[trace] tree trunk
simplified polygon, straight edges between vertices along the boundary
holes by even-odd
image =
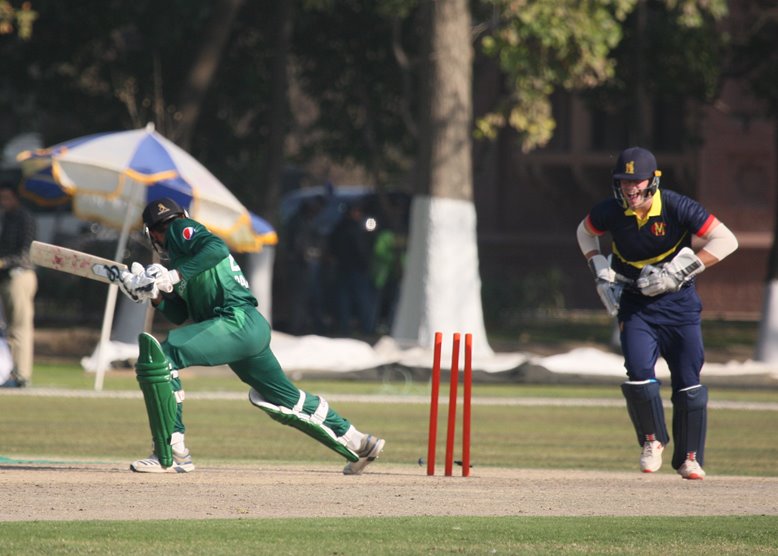
[[[774,233],[773,242],[769,254],[763,306],[755,355],[755,360],[760,362],[773,363],[778,362],[778,200],[776,200],[774,208],[775,215],[774,222]],[[778,119],[776,119],[774,132],[776,144],[778,144]],[[774,186],[778,189],[778,183]]]
[[[196,39],[201,45],[197,58],[194,63],[188,77],[181,90],[179,106],[181,117],[178,125],[172,126],[172,133],[170,138],[185,150],[189,151],[191,147],[191,141],[202,107],[205,96],[218,67],[221,56],[230,34],[233,22],[244,0],[220,0],[214,9],[212,20],[204,36]]]
[[[484,327],[476,234],[476,215],[473,200],[472,165],[472,69],[473,53],[467,0],[426,0],[421,4],[427,18],[422,81],[417,193],[413,201],[408,251],[397,316],[391,334],[402,345],[432,346],[435,332],[443,332],[448,346],[453,332],[472,333],[474,354],[491,354]]]
[[[276,36],[275,34],[272,73],[272,85],[269,130],[265,160],[266,162],[260,187],[264,187],[264,212],[269,215],[273,224],[278,225],[276,214],[279,201],[284,162],[284,148],[288,122],[288,56],[291,42],[293,25],[293,1],[277,2],[274,16]]]

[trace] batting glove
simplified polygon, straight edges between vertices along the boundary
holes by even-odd
[[[705,270],[705,265],[689,247],[683,247],[671,261],[659,267],[647,264],[643,269],[636,283],[642,294],[648,296],[656,296],[664,293],[678,291],[687,282],[695,276]]]
[[[595,278],[597,292],[606,310],[610,316],[616,316],[618,312],[623,285],[617,282],[617,277],[616,272],[611,268],[607,259],[603,255],[599,254],[589,259],[589,266]]]
[[[160,264],[155,263],[146,267],[144,271],[144,275],[153,281],[158,290],[168,293],[172,292],[174,285],[180,281],[180,274],[175,270],[169,270]]]
[[[143,265],[137,262],[133,262],[129,271],[125,270],[120,275],[120,279],[119,286],[122,292],[135,302],[140,303],[148,299],[156,298],[159,294],[159,290],[156,285],[154,279],[145,275],[144,269]]]

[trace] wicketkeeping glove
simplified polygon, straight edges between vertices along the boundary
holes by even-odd
[[[168,293],[173,292],[173,286],[180,281],[180,274],[175,270],[169,270],[161,264],[154,263],[146,267],[144,272],[145,276],[154,281],[154,283],[159,290]]]
[[[135,302],[140,303],[148,299],[156,298],[159,294],[159,290],[156,285],[154,279],[146,275],[144,269],[143,265],[137,262],[133,262],[129,270],[121,271],[119,285],[122,292]]]
[[[692,249],[684,246],[671,261],[659,267],[647,264],[643,269],[636,283],[642,294],[648,296],[656,296],[668,292],[679,291],[683,285],[696,275],[705,270],[705,265],[696,255]]]
[[[618,312],[623,285],[617,281],[617,273],[611,268],[607,259],[603,255],[599,254],[592,257],[588,262],[591,270],[595,278],[597,292],[602,302],[610,316],[616,316]]]

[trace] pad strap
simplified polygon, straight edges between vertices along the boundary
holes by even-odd
[[[329,411],[329,404],[320,396],[320,402],[313,414],[309,415],[301,411],[305,398],[305,393],[301,391],[300,398],[292,409],[270,403],[257,391],[252,388],[249,392],[249,402],[264,411],[273,419],[283,424],[291,426],[310,436],[329,448],[337,452],[351,462],[359,461],[359,456],[347,446],[348,438],[347,434],[339,437],[335,435],[334,431],[323,423]]]
[[[312,421],[319,424],[323,424],[329,412],[329,404],[323,397],[319,396],[319,403],[314,413],[307,417]],[[292,409],[292,413],[304,414],[304,406],[307,396],[305,392],[299,389],[299,397],[297,402]]]
[[[329,405],[327,401],[319,395],[319,404],[316,410],[311,416],[311,420],[320,424],[323,424],[328,414],[329,410]]]
[[[299,390],[299,397],[297,403],[292,407],[292,412],[297,413],[303,413],[304,404],[306,399],[306,394],[303,390]]]

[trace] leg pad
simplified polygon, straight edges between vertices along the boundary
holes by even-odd
[[[321,402],[319,408],[314,414],[309,415],[302,412],[302,401],[291,409],[269,403],[253,387],[249,393],[249,401],[255,406],[264,411],[273,419],[281,423],[295,428],[308,435],[352,462],[356,462],[360,459],[357,454],[346,446],[346,439],[336,436],[330,428],[323,424],[324,418],[326,418],[327,408],[326,402],[320,398]],[[304,395],[301,391],[301,401]]]
[[[642,448],[647,435],[653,434],[658,441],[665,445],[669,444],[669,439],[660,392],[660,384],[656,380],[637,382],[626,382],[621,385],[622,391],[625,398],[629,415],[636,432],[638,443]]]
[[[169,363],[156,339],[145,333],[140,333],[139,338],[139,356],[135,368],[137,377],[145,402],[155,453],[163,467],[169,467],[173,465],[173,457],[171,443],[171,437],[174,431],[177,407],[176,397],[171,382],[171,375]]]
[[[673,410],[673,435],[675,443],[672,465],[674,469],[678,469],[684,462],[690,452],[694,452],[696,460],[700,465],[704,465],[704,453],[707,425],[707,413],[708,391],[706,386],[701,385],[675,392],[672,396]]]

